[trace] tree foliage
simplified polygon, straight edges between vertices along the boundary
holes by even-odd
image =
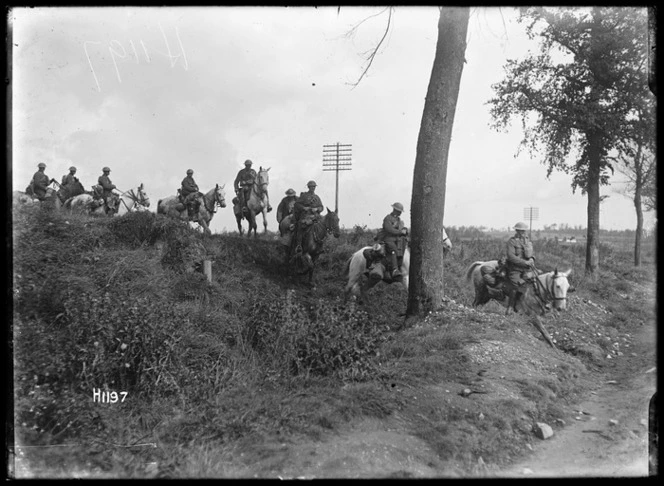
[[[531,53],[523,60],[509,60],[505,67],[505,78],[493,86],[496,96],[488,102],[495,130],[506,130],[515,118],[521,120],[524,136],[520,145],[547,166],[547,176],[557,169],[572,176],[572,188],[588,195],[588,248],[586,271],[593,274],[598,266],[598,248],[600,185],[608,184],[616,156],[625,153],[625,133],[632,128],[639,109],[639,100],[648,95],[647,46],[647,10],[642,8],[606,7],[552,9],[533,7],[522,9],[519,18],[530,38],[539,40],[539,52]]]

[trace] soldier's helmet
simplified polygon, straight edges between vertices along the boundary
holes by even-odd
[[[101,170],[104,172],[110,172],[110,168],[109,167],[105,167]]]
[[[528,227],[525,223],[521,222],[518,222],[514,227],[515,230],[520,230],[525,231],[529,228]]]
[[[311,180],[307,183],[307,187],[316,187],[317,185],[315,181]]]
[[[76,167],[73,166],[69,168],[69,171],[74,172],[78,171],[77,170]]]
[[[403,205],[399,202],[396,202],[391,206],[395,209],[403,213],[404,209]]]
[[[189,175],[193,174],[195,172],[191,169],[188,169],[186,173]]]
[[[245,166],[250,167],[252,165],[252,161],[248,159],[244,162],[244,164]]]
[[[38,168],[46,168],[46,164],[42,162],[43,163],[39,163],[38,165]]]
[[[291,188],[289,188],[286,192],[285,194],[288,196],[293,196],[297,193]]]

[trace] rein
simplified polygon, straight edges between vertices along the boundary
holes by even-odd
[[[219,204],[221,207],[221,201],[219,201],[217,195],[216,188],[212,191],[214,191],[214,195],[211,199],[212,199],[212,208],[208,208],[208,197],[206,194],[203,198],[204,207],[209,213],[214,214],[216,213],[216,204]]]

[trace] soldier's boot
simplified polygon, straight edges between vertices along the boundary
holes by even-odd
[[[401,277],[401,273],[398,266],[396,253],[390,253],[388,261],[391,269],[390,274],[393,280]]]

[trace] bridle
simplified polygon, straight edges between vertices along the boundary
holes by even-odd
[[[217,209],[216,205],[222,206],[222,203],[225,202],[225,198],[220,194],[221,188],[215,187],[214,192],[214,196],[212,200],[212,208],[208,207],[207,202],[207,198],[203,197],[203,203],[207,211],[212,214],[215,214]]]

